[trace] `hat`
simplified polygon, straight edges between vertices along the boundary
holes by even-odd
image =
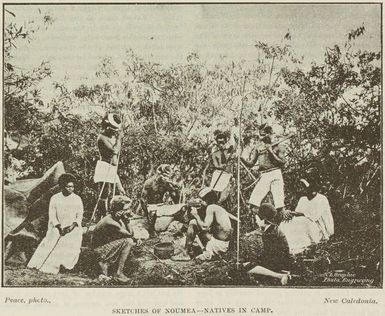
[[[62,187],[71,182],[75,183],[74,182],[76,181],[76,177],[73,175],[69,173],[65,173],[61,175],[58,180],[58,184]]]
[[[106,116],[105,121],[109,126],[111,128],[115,130],[119,130],[121,127],[121,120],[117,114],[110,113]]]
[[[226,133],[219,130],[215,130],[217,131],[214,131],[214,134],[215,140],[222,139],[226,139],[224,140],[228,139],[228,135]]]
[[[305,179],[301,178],[300,181],[306,188],[309,188],[310,186],[309,182]]]
[[[268,203],[265,203],[260,206],[260,208],[258,214],[260,218],[265,220],[266,221],[271,224],[277,225],[276,219],[277,215],[277,211],[273,205]]]
[[[171,166],[167,164],[161,164],[157,169],[157,173],[167,178],[169,178],[173,175],[172,174]]]
[[[114,213],[113,214],[124,209],[125,205],[131,205],[132,201],[131,199],[125,196],[120,195],[116,195],[111,199],[110,206],[110,213]]]
[[[315,168],[309,168],[305,175],[300,179],[300,182],[304,184],[306,188],[309,188],[315,191],[319,189],[320,183],[321,182],[320,175],[319,171]]]

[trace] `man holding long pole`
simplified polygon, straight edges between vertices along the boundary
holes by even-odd
[[[284,184],[281,170],[285,163],[284,157],[285,151],[284,147],[280,144],[276,145],[274,148],[271,146],[272,142],[273,131],[271,126],[265,125],[260,128],[260,133],[262,145],[263,148],[255,151],[251,161],[248,161],[241,157],[242,163],[251,168],[258,160],[259,164],[259,170],[261,175],[253,190],[250,197],[249,202],[253,207],[254,212],[258,214],[258,211],[262,201],[270,191],[272,194],[275,206],[278,212],[279,219],[287,220],[291,218],[290,212],[284,209]]]
[[[212,178],[210,185],[213,191],[218,192],[219,196],[218,204],[223,204],[227,199],[230,193],[231,186],[232,172],[231,159],[233,158],[234,150],[233,146],[228,143],[228,137],[222,132],[217,130],[214,134],[216,143],[214,145],[211,150],[211,160],[215,169],[213,173]]]
[[[103,215],[107,214],[108,206],[108,200],[115,194],[115,185],[119,195],[125,195],[125,192],[123,188],[119,177],[117,174],[117,169],[120,156],[122,135],[122,121],[118,115],[110,113],[105,118],[102,123],[102,131],[98,138],[97,143],[100,156],[100,159],[97,164],[95,171],[94,181],[102,183],[99,198],[102,202]],[[97,206],[99,203],[98,199]]]

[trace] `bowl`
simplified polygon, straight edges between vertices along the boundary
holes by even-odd
[[[174,254],[174,248],[173,243],[169,242],[163,242],[156,244],[154,247],[154,253],[158,258],[163,259],[167,259],[171,258]]]

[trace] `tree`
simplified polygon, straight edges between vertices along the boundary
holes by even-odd
[[[10,148],[6,146],[4,161],[6,170],[13,179],[8,179],[12,181],[17,174],[22,171],[17,169],[16,165],[23,165],[23,161],[18,162],[22,142],[32,145],[37,141],[41,133],[43,126],[43,120],[44,116],[39,109],[43,104],[38,86],[43,79],[51,75],[51,70],[48,62],[43,62],[38,66],[30,70],[24,70],[14,63],[14,52],[17,48],[19,43],[26,41],[31,42],[34,38],[34,34],[40,29],[41,24],[31,21],[21,26],[14,22],[15,14],[6,9],[5,13],[4,44],[4,114],[7,119],[5,121],[5,129],[9,139],[16,138],[18,145],[14,148]],[[46,14],[42,16],[42,23],[46,27],[54,21],[50,16]]]

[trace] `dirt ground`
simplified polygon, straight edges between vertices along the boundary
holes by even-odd
[[[226,255],[213,261],[200,263],[193,260],[186,262],[175,262],[170,259],[164,260],[159,260],[153,256],[154,245],[161,240],[158,239],[146,240],[141,246],[134,247],[132,254],[126,264],[125,273],[131,280],[125,284],[119,284],[114,279],[108,280],[99,278],[100,270],[94,259],[91,250],[86,247],[82,248],[81,255],[78,263],[72,271],[65,271],[57,275],[47,274],[34,270],[28,269],[22,264],[16,260],[11,261],[4,266],[4,280],[5,286],[72,287],[140,287],[163,286],[235,286],[268,287],[281,286],[276,280],[265,278],[250,276],[242,268],[236,269],[236,254],[234,244]],[[295,276],[288,285],[298,287],[349,287],[353,286],[366,287],[377,287],[381,285],[379,263],[381,247],[373,243],[374,235],[352,233],[333,237],[326,243],[320,244],[295,257],[294,267],[291,271]],[[261,251],[261,235],[257,234],[241,238],[240,258],[243,262],[256,260]],[[163,237],[162,241],[170,240],[170,236]],[[352,284],[355,279],[362,280],[358,283]],[[339,280],[330,280],[337,275]]]

